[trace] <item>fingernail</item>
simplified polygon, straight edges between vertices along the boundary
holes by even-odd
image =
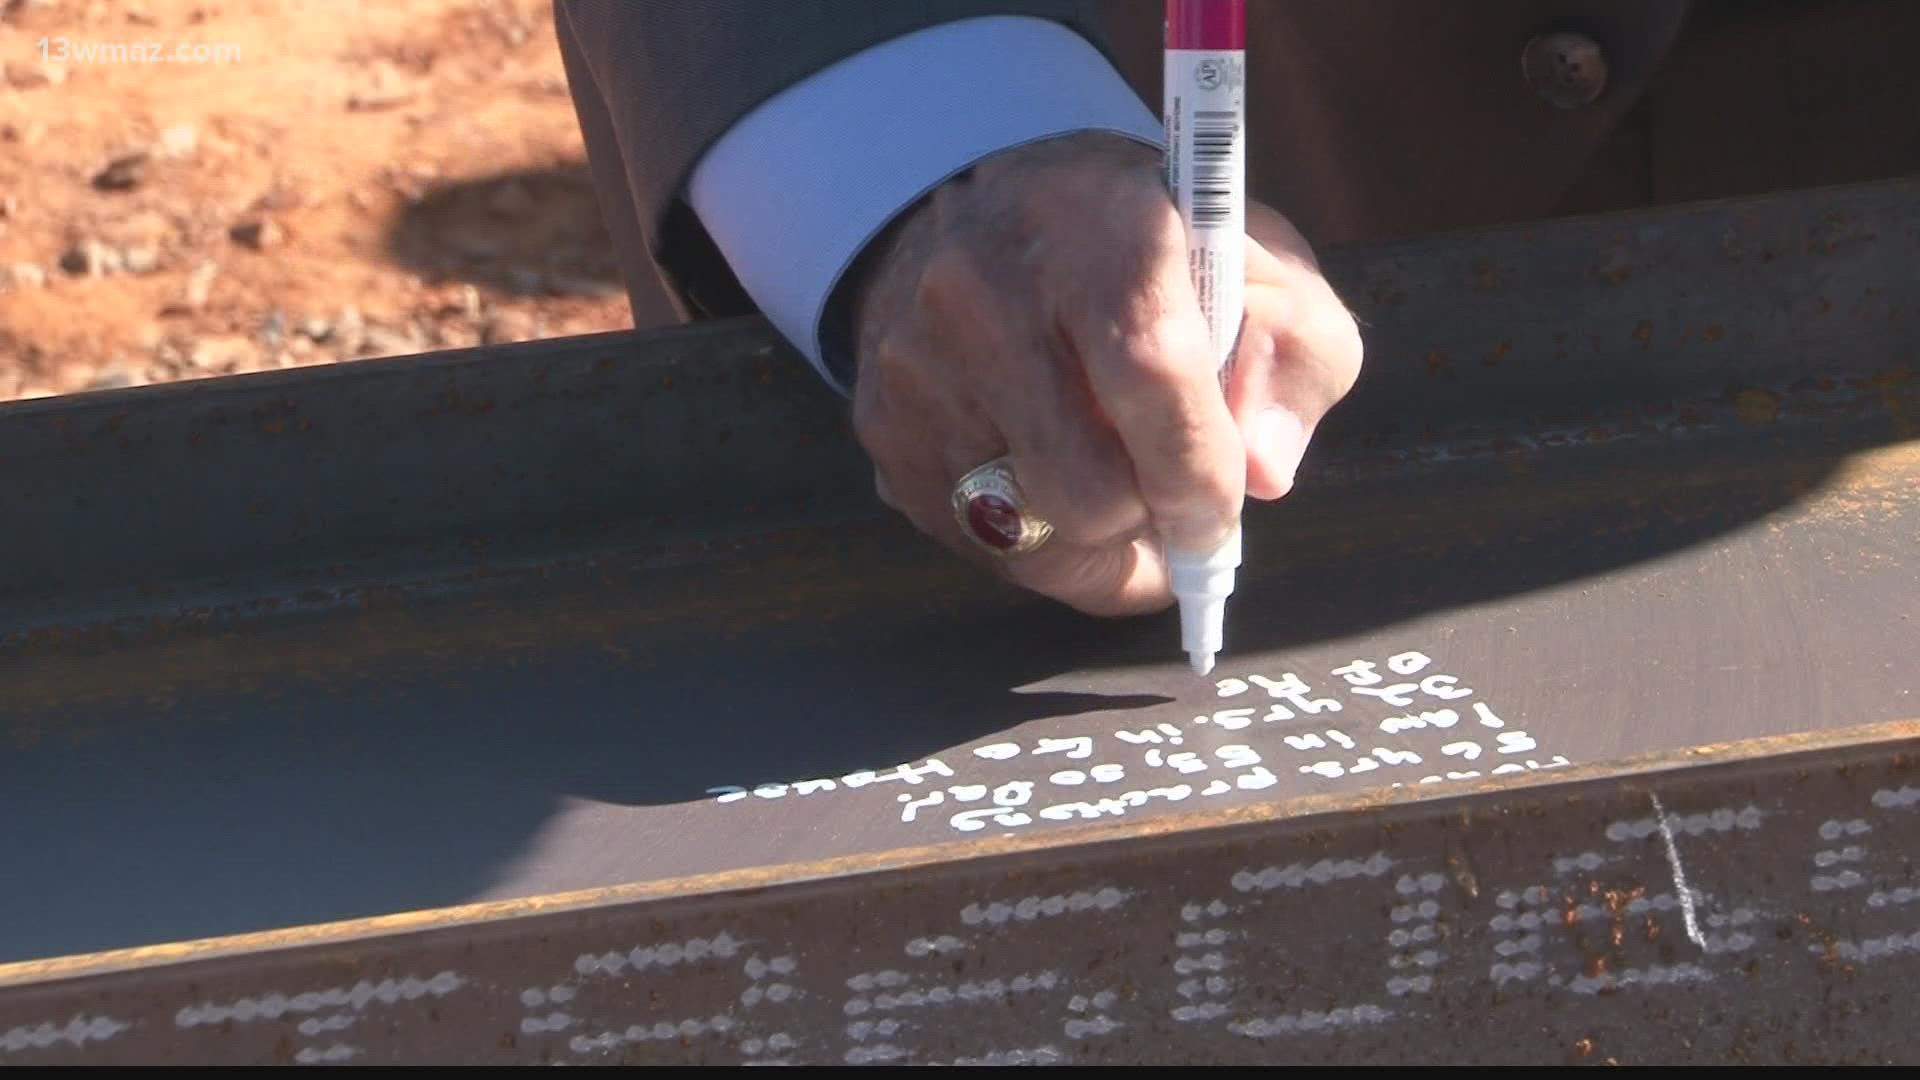
[[[1307,438],[1304,426],[1298,417],[1288,409],[1270,406],[1262,410],[1255,420],[1255,446],[1265,470],[1274,477],[1284,478],[1285,486],[1290,488],[1306,448]]]

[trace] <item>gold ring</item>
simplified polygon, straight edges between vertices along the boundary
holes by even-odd
[[[1029,510],[1025,496],[1015,476],[1009,459],[1003,456],[976,467],[958,481],[952,495],[953,510],[962,530],[981,548],[999,557],[1011,557],[1031,552],[1045,543],[1052,535],[1052,526]]]

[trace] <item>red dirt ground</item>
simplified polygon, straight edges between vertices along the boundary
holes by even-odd
[[[0,400],[626,327],[631,321],[589,183],[545,0],[0,0]]]

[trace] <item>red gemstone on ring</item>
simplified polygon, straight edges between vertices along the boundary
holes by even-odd
[[[1011,501],[1000,494],[985,492],[969,496],[966,506],[966,518],[969,528],[980,541],[997,549],[1012,549],[1020,543],[1025,531],[1021,513]]]

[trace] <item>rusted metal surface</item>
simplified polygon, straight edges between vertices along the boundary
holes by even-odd
[[[833,1061],[1057,1054],[1075,1060],[1650,1060],[1907,1060],[1882,990],[1903,972],[1904,816],[1909,729],[1818,734],[1920,716],[1920,321],[1920,185],[1907,183],[1465,236],[1328,257],[1367,329],[1369,373],[1318,439],[1295,496],[1249,513],[1249,549],[1217,683],[1187,675],[1171,619],[1096,622],[976,580],[877,508],[838,403],[755,324],[598,338],[0,406],[10,528],[0,531],[0,795],[0,1060],[722,1059],[742,1053]],[[1648,820],[1647,791],[1708,824],[1677,838],[1696,898],[1698,933],[1752,937],[1744,948],[1691,953],[1663,843],[1606,830]],[[1049,915],[967,923],[965,906],[1111,890],[1127,895],[1058,933]],[[1235,890],[1239,871],[1368,862],[1378,851],[1392,867],[1305,885]],[[1441,904],[1431,962],[1389,946],[1395,909]],[[1577,918],[1528,939],[1500,891],[1573,903]],[[1215,928],[1233,945],[1227,973],[1178,943]],[[936,1013],[897,999],[939,985],[976,999]],[[649,959],[646,979],[576,964],[608,953]],[[1219,896],[1225,922],[1185,927],[1179,905]],[[1647,779],[1729,742],[1728,763]],[[1719,828],[1714,810],[1753,805],[1765,824]],[[770,999],[779,955],[797,964],[791,1000]],[[184,942],[258,933],[211,959]],[[1213,977],[1230,982],[1227,1012],[1208,1011]],[[967,950],[904,951],[949,933]],[[705,958],[656,950],[700,938]]]
[[[143,966],[141,956],[1,971],[0,1044],[9,1062],[1044,1063],[1895,1063],[1916,1061],[1906,992],[1920,959],[1909,843],[1920,804],[1920,723],[1824,739],[1783,739],[1720,749],[1726,764],[1690,764],[1676,754],[1549,785],[1509,782],[1472,795],[1391,805],[1285,805],[1098,830],[1071,841],[986,841],[662,886],[651,898],[585,897],[573,909],[454,912],[395,927],[329,927],[274,943],[289,948],[269,966],[236,941],[225,956]]]

